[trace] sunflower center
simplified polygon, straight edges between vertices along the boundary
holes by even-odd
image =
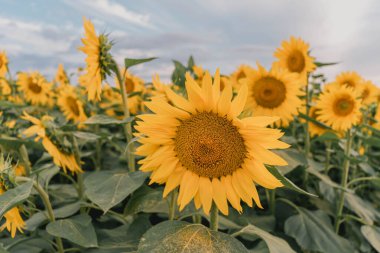
[[[128,94],[133,92],[135,87],[135,85],[132,79],[131,79],[127,77],[125,79],[125,84],[126,90]]]
[[[80,114],[79,108],[77,103],[76,99],[71,96],[68,96],[66,99],[67,104],[71,111],[71,112],[77,116],[81,115]]]
[[[334,108],[333,106],[334,113],[340,116],[346,116],[350,114],[353,110],[355,105],[355,101],[350,97],[349,96],[345,96],[338,99],[334,102]]]
[[[242,165],[246,156],[247,152],[243,139],[236,126],[233,125],[231,121],[224,117],[221,117],[214,113],[210,112],[201,112],[184,121],[178,126],[175,139],[175,150],[181,163],[185,168],[190,170],[200,176],[212,178],[219,177],[231,174]]]
[[[305,59],[303,53],[298,50],[296,50],[292,52],[287,59],[287,64],[288,68],[291,72],[295,72],[300,73],[304,70],[305,66]]]
[[[253,95],[255,100],[257,104],[263,107],[270,108],[276,108],[282,104],[286,97],[286,88],[283,82],[279,80],[272,77],[264,77],[255,82],[253,89]]]
[[[42,89],[40,85],[32,78],[30,76],[28,84],[29,91],[30,89],[33,93],[38,94],[42,91]]]

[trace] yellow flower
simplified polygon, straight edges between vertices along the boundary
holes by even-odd
[[[19,211],[18,207],[15,207],[11,209],[6,213],[5,212],[4,216],[6,220],[4,224],[0,227],[0,232],[4,230],[5,228],[11,233],[11,237],[14,238],[16,234],[17,230],[22,233],[23,233],[23,229],[25,228],[25,223],[22,218]],[[0,195],[4,193],[3,189],[0,186]]]
[[[25,168],[23,165],[19,164],[18,164],[14,167],[15,175],[18,176],[24,176],[26,175]]]
[[[276,116],[280,117],[282,126],[288,126],[290,121],[294,120],[294,116],[298,114],[298,108],[301,107],[302,103],[298,96],[300,93],[300,88],[297,75],[291,73],[284,69],[273,68],[269,71],[267,71],[260,65],[258,65],[258,71],[254,70],[252,76],[247,83],[248,85],[248,96],[246,108],[252,111],[253,116]]]
[[[80,77],[80,82],[87,88],[88,96],[88,100],[101,100],[102,81],[106,78],[106,74],[109,74],[108,69],[111,62],[111,57],[108,51],[111,49],[111,45],[108,41],[108,38],[104,35],[97,36],[94,26],[90,21],[85,18],[84,19],[85,38],[82,38],[82,42],[84,46],[78,49],[87,55],[86,62],[87,66],[85,74]]]
[[[76,93],[74,88],[71,86],[67,85],[67,87],[60,92],[59,95],[57,102],[58,106],[65,116],[67,120],[72,120],[76,123],[84,122],[87,118],[87,117],[84,111],[83,104],[78,97]]]
[[[5,76],[8,71],[8,59],[5,51],[1,52],[0,53],[0,77],[5,77]]]
[[[131,94],[138,92],[143,93],[144,91],[144,81],[140,78],[134,75],[133,75],[127,71],[125,71],[124,79],[124,83],[128,97],[128,106],[129,110],[132,114],[136,114],[139,110],[141,107],[142,97],[141,99],[141,94]],[[115,80],[117,87],[121,87],[117,79],[115,79]]]
[[[16,124],[16,120],[8,120],[10,121],[6,121],[4,124],[5,126],[11,129],[13,129]]]
[[[252,72],[252,68],[247,65],[240,65],[237,70],[233,73],[231,74],[230,79],[231,83],[233,88],[238,89],[242,86],[241,85],[245,83],[249,77],[250,73]]]
[[[258,207],[262,208],[255,183],[270,189],[281,187],[282,183],[267,170],[264,164],[271,165],[287,165],[285,161],[268,149],[286,148],[290,145],[278,140],[283,134],[280,130],[265,127],[278,119],[273,117],[250,117],[242,119],[238,118],[244,107],[248,91],[244,84],[236,97],[231,101],[233,95],[231,86],[227,87],[220,93],[220,76],[218,71],[215,76],[213,85],[211,75],[206,71],[201,88],[187,72],[186,81],[187,99],[167,89],[169,98],[173,102],[173,106],[162,100],[154,100],[145,104],[154,114],[145,114],[137,116],[140,120],[135,127],[138,131],[139,141],[142,145],[137,148],[136,154],[146,157],[138,162],[141,164],[140,170],[147,172],[152,171],[150,183],[166,184],[163,194],[165,198],[172,190],[179,186],[179,193],[177,201],[181,211],[193,198],[196,208],[203,207],[204,212],[208,215],[213,201],[223,214],[228,214],[227,199],[235,209],[242,213],[240,199],[252,207],[252,198]]]
[[[359,91],[357,92],[362,92],[363,86],[362,87],[363,81],[362,77],[356,72],[354,71],[348,71],[346,72],[342,72],[338,75],[336,77],[335,81],[338,85],[343,86],[351,87],[353,89]]]
[[[67,75],[64,69],[63,64],[59,64],[57,70],[55,77],[55,81],[61,85],[59,86],[64,86],[64,85],[69,83],[69,80]]]
[[[303,83],[301,84],[307,84],[307,77],[308,73],[312,72],[316,67],[314,63],[314,58],[309,55],[309,44],[305,42],[300,38],[296,38],[292,36],[289,41],[283,41],[280,48],[275,51],[274,56],[279,60],[275,64],[275,66],[286,69],[290,72],[299,74],[300,79]]]
[[[323,122],[332,127],[333,130],[340,132],[345,131],[349,129],[360,121],[361,114],[360,113],[360,106],[361,106],[359,97],[360,95],[350,87],[343,86],[337,87],[335,86],[328,90],[330,91],[325,92],[320,95],[319,100],[317,104],[318,112],[317,111],[318,116],[317,119]]]
[[[37,72],[30,73],[18,73],[18,79],[17,83],[20,91],[22,91],[27,101],[34,105],[44,105],[51,104],[49,95],[51,87],[51,84],[47,82],[45,78],[41,74]]]
[[[308,127],[311,137],[315,136],[319,136],[322,135],[328,131],[330,129],[328,129],[310,121],[308,123]],[[317,120],[317,111],[318,109],[316,107],[312,106],[309,111],[309,116],[314,119]]]
[[[106,115],[114,117],[119,119],[123,119],[124,117],[123,107],[121,94],[119,89],[117,88],[113,88],[109,85],[107,83],[104,87],[102,94],[102,99],[99,105],[105,112]]]
[[[4,95],[10,95],[12,91],[11,87],[8,82],[5,78],[0,76],[0,84],[1,94]]]
[[[54,163],[58,166],[63,168],[65,174],[68,170],[73,173],[81,173],[83,172],[76,160],[76,159],[73,153],[58,147],[48,135],[46,129],[45,124],[53,119],[49,116],[43,116],[40,120],[24,112],[22,118],[31,122],[35,124],[25,130],[24,130],[23,134],[28,137],[36,135],[35,142],[42,138],[42,143],[45,149],[53,158]]]
[[[377,102],[377,95],[378,89],[375,84],[368,80],[369,81],[364,81],[361,86],[362,86],[362,94],[361,92],[362,103],[365,105],[369,105]]]
[[[194,65],[193,67],[193,71],[196,77],[196,80],[200,82],[201,82],[205,73],[205,72],[201,66]]]

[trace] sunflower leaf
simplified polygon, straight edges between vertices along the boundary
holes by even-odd
[[[379,241],[380,235],[380,227],[365,225],[361,227],[361,232],[363,235],[368,241],[372,246],[375,249],[379,252],[380,252],[380,239]]]
[[[104,115],[97,114],[99,115],[95,115],[89,118],[84,122],[82,123],[89,125],[102,125],[119,124],[124,124],[132,122],[134,119],[134,117],[129,117],[125,119],[121,120],[115,119],[115,118]]]
[[[0,195],[0,219],[2,218],[4,214],[12,208],[16,206],[27,199],[30,195],[32,190],[33,184],[32,180],[27,182],[20,185],[15,188],[9,190]]]
[[[125,58],[124,61],[126,70],[127,69],[133,66],[147,62],[151,61],[158,58],[154,57],[153,57],[151,58],[135,59],[129,58]]]

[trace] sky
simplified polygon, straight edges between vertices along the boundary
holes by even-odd
[[[312,56],[321,62],[339,62],[339,64],[321,69],[331,81],[339,72],[355,70],[365,78],[380,85],[380,1],[372,0],[267,0],[196,0],[190,1],[168,0],[57,0],[53,1],[43,0],[18,1],[12,0],[0,0],[0,50],[6,50],[9,57],[11,72],[37,70],[49,77],[53,77],[59,63],[63,63],[68,73],[74,73],[78,67],[84,66],[85,55],[77,50],[81,44],[80,39],[83,35],[83,17],[89,18],[94,24],[98,32],[108,34],[115,44],[111,52],[120,64],[124,58],[159,57],[155,61],[134,67],[133,72],[149,82],[153,74],[159,74],[163,80],[169,80],[173,67],[172,58],[184,62],[192,54],[197,64],[213,72],[219,67],[224,74],[232,73],[241,63],[255,66],[257,61],[268,68],[274,60],[273,53],[283,40],[287,40],[291,36],[301,37],[310,44]]]

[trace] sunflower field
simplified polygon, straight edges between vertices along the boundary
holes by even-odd
[[[147,64],[156,58],[137,59],[125,58],[124,62],[117,62],[112,54],[112,35],[98,33],[90,20],[84,18],[84,32],[78,54],[82,53],[85,67],[79,68],[77,73],[67,73],[61,63],[53,80],[49,80],[38,71],[25,72],[10,70],[7,52],[0,51],[0,252],[62,252],[215,253],[269,252],[274,253],[311,252],[343,253],[358,252],[368,253],[380,251],[380,89],[369,80],[353,71],[337,73],[335,80],[327,82],[322,70],[337,63],[319,62],[307,43],[300,38],[286,38],[276,50],[271,68],[267,69],[258,63],[254,66],[242,65],[231,74],[205,70],[190,57],[186,64],[175,60],[170,83],[163,83],[157,74],[150,80],[144,80],[133,74],[134,65]]]

